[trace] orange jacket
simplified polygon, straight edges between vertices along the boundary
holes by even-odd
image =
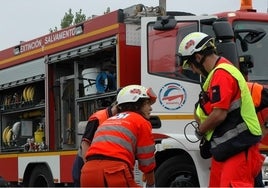
[[[261,95],[263,88],[263,86],[257,83],[249,82],[247,82],[249,88],[253,101],[255,108],[259,107],[261,102]]]
[[[151,123],[139,114],[134,112],[124,112],[110,118],[103,122],[98,128],[95,134],[91,145],[89,150],[87,151],[86,156],[87,157],[99,155],[116,158],[126,162],[133,171],[136,158],[138,160],[139,168],[142,172],[146,173],[151,172],[156,167],[154,155],[155,147],[152,131]]]
[[[96,112],[89,117],[88,121],[96,120],[96,118],[99,122],[99,124],[101,124],[107,119],[112,116],[111,112],[108,106],[107,108],[100,110]]]
[[[262,110],[267,107],[268,107],[268,90],[262,85],[255,82],[256,83],[251,82],[247,82],[249,88],[253,101],[254,104],[257,112],[261,111]]]
[[[261,141],[262,144],[267,145],[268,145],[268,140],[267,127],[267,123],[265,123],[268,119],[267,114],[267,110],[263,110],[268,107],[268,89],[263,86],[263,85],[256,83],[252,83],[248,82],[248,86],[251,93],[252,97],[255,107],[256,111],[258,115],[259,121],[263,128],[264,127],[266,128],[264,129],[263,130],[263,136],[264,136]]]
[[[111,107],[107,107],[107,108],[100,110],[92,114],[88,119],[88,123],[85,129],[85,131],[82,137],[82,141],[88,142],[90,144],[93,138],[95,132],[98,126],[101,124],[110,117],[112,116]]]

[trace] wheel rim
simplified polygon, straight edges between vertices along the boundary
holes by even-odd
[[[182,172],[177,174],[176,174],[172,176],[170,177],[172,177],[170,183],[170,187],[192,187],[194,186],[192,174],[189,172]]]

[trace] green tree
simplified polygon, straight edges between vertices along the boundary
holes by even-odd
[[[72,12],[72,9],[70,8],[67,13],[66,11],[65,14],[62,20],[61,21],[61,29],[71,26],[73,22],[74,16]]]
[[[66,11],[65,14],[61,21],[61,29],[63,29],[69,27],[69,26],[77,24],[82,22],[86,20],[86,15],[82,13],[82,9],[81,9],[77,12],[75,12],[75,17],[73,13],[72,14],[72,9],[70,8],[67,13]],[[50,33],[53,32],[57,31],[58,29],[55,25],[54,29],[51,28],[49,29]]]
[[[75,14],[75,18],[73,22],[73,24],[77,24],[82,22],[86,20],[86,15],[84,14],[82,14],[82,9],[80,9],[78,13],[77,11]]]

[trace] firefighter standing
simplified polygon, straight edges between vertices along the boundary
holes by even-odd
[[[249,82],[247,83],[252,97],[256,111],[256,113],[257,113],[268,107],[268,89],[266,88],[262,85],[255,82]],[[260,171],[260,172],[255,179],[255,187],[264,187],[264,185],[262,179],[262,171]],[[267,135],[267,117],[265,117],[266,119],[263,119],[264,123],[261,127],[262,129],[264,139],[262,139],[262,141],[268,137],[266,137]]]
[[[268,89],[266,88],[262,85],[255,82],[247,82],[251,95],[252,96],[254,105],[257,113],[264,109],[268,107]]]
[[[262,134],[251,96],[245,80],[243,76],[235,66],[225,58],[216,55],[216,49],[213,38],[201,32],[193,32],[185,37],[180,44],[179,49],[179,53],[182,62],[187,61],[194,71],[205,77],[206,79],[202,87],[202,91],[199,96],[199,102],[196,109],[196,114],[198,114],[199,127],[196,131],[196,135],[200,137],[205,137],[211,144],[210,151],[212,155],[210,178],[209,187],[237,187],[254,186],[254,180],[261,168],[264,158],[259,152],[258,145]]]
[[[79,150],[74,162],[73,167],[72,173],[74,185],[76,187],[80,187],[80,178],[82,166],[84,165],[85,159],[85,154],[89,147],[93,138],[95,132],[98,126],[107,119],[117,113],[117,106],[115,101],[112,105],[104,109],[98,111],[91,115],[88,120],[87,126],[86,126],[84,134],[83,134]]]
[[[154,186],[154,169],[156,165],[154,156],[155,148],[154,140],[152,134],[152,129],[150,121],[149,123],[150,113],[152,109],[151,105],[155,102],[156,96],[152,90],[139,85],[130,85],[121,89],[117,96],[118,108],[120,113],[103,122],[98,128],[95,134],[89,150],[87,151],[86,156],[87,161],[83,167],[81,173],[81,186],[90,187],[135,187],[140,186],[135,182],[133,173],[135,160],[138,160],[139,168],[144,174],[145,179],[148,186]]]

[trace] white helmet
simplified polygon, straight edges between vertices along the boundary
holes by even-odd
[[[129,85],[127,86],[122,88],[119,93],[118,92],[117,99],[118,105],[125,103],[133,102],[137,102],[140,98],[147,98],[151,100],[151,104],[155,103],[156,99],[157,98],[155,94],[151,88],[148,88],[148,89],[140,85]]]
[[[194,53],[203,51],[204,50],[208,47],[210,47],[215,48],[214,39],[210,36],[204,33],[200,32],[193,32],[184,37],[179,46],[179,48],[178,52],[180,57],[186,58],[192,56]]]

